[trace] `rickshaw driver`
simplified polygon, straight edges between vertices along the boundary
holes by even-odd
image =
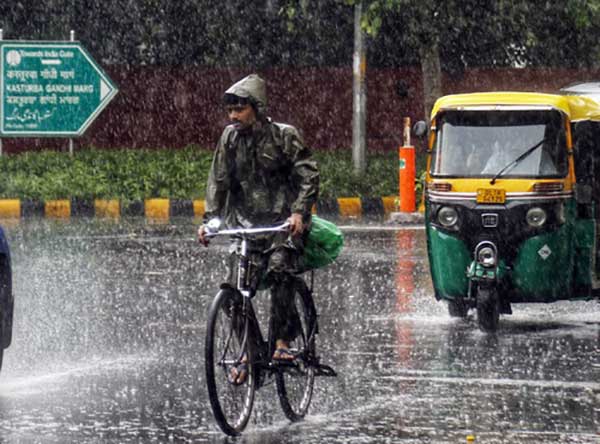
[[[300,268],[299,260],[303,252],[305,229],[310,223],[312,208],[318,198],[319,176],[316,162],[312,159],[310,150],[304,146],[297,129],[292,126],[273,122],[266,114],[267,95],[265,81],[254,73],[232,85],[225,93],[223,99],[231,124],[224,129],[216,149],[207,184],[205,222],[214,217],[222,217],[225,225],[232,228],[272,225],[287,219],[290,224],[290,233],[278,233],[257,239],[257,250],[251,252],[253,268],[252,279],[255,289],[265,272],[271,293],[271,315],[276,342],[272,360],[292,361],[296,358],[289,349],[289,342],[296,338],[300,321],[291,299],[293,292],[289,290],[290,274]],[[247,367],[243,362],[230,376],[234,384],[242,384],[247,376]],[[198,241],[204,245],[208,245],[205,226],[198,228]],[[230,263],[227,277],[229,282],[236,280]]]
[[[496,174],[512,162],[514,162],[530,148],[528,147],[518,147],[514,142],[509,140],[503,149],[499,141],[495,141],[492,154],[482,171],[482,174]],[[541,152],[537,157],[530,153],[517,164],[505,172],[510,173],[518,173],[526,175],[538,175],[536,174],[549,175],[556,174],[557,170],[555,165],[548,152],[541,146],[537,148]]]
[[[508,164],[510,160],[510,154],[503,148],[498,140],[493,143],[492,153],[481,172],[483,174],[495,174]]]

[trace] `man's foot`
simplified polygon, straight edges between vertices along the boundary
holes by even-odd
[[[296,357],[289,349],[289,342],[281,340],[277,340],[275,346],[276,349],[272,357],[272,360],[277,361],[295,361]]]
[[[228,377],[228,383],[235,385],[242,385],[246,380],[248,376],[248,365],[245,356],[242,361],[237,366],[233,366],[230,370]]]
[[[274,361],[293,361],[297,358],[296,357],[289,349],[285,348],[279,348],[275,350],[275,351],[272,358]]]

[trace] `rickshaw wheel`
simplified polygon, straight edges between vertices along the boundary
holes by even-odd
[[[459,297],[460,298],[450,299],[448,301],[448,312],[451,317],[466,318],[468,312],[468,308],[463,298]]]
[[[485,332],[494,332],[497,330],[499,322],[499,300],[497,290],[496,288],[480,288],[477,289],[477,315],[479,328]]]

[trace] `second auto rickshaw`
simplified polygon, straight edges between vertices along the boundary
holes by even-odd
[[[511,304],[523,302],[552,302],[560,300],[597,298],[600,293],[600,252],[598,248],[598,221],[600,214],[600,104],[587,97],[531,93],[498,92],[451,95],[440,98],[433,107],[428,148],[428,165],[425,188],[425,211],[429,261],[436,299],[447,300],[450,316],[465,317],[470,308],[476,309],[479,326],[483,331],[496,331],[500,315],[512,313]]]

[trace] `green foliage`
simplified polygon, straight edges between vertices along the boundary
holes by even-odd
[[[174,199],[204,199],[207,178],[212,159],[212,151],[191,146],[182,150],[103,150],[91,148],[75,152],[73,156],[63,152],[46,151],[0,156],[0,198],[16,198],[42,201],[54,199],[78,198],[85,199],[119,199],[125,202],[159,197]],[[321,177],[320,194],[322,198],[365,196],[375,197],[395,195],[398,189],[398,160],[396,151],[386,153],[374,152],[367,154],[367,172],[362,176],[354,174],[350,150],[338,151],[318,151],[314,154],[319,166]]]
[[[250,67],[257,69],[286,66],[350,66],[352,58],[353,7],[359,0],[257,0],[250,2],[216,2],[212,0],[104,0],[56,0],[50,1],[21,0],[0,2],[0,23],[5,39],[48,40],[65,40],[71,28],[76,31],[76,36],[100,64],[171,66]],[[360,0],[363,5],[362,27],[371,36],[368,47],[370,67],[405,66],[420,64],[420,50],[439,40],[443,70],[453,73],[472,66],[548,66],[595,67],[600,53],[600,0],[525,0],[503,1],[463,0]]]
[[[325,198],[364,196],[378,197],[398,194],[398,160],[396,152],[380,153],[367,153],[367,168],[364,175],[355,174],[350,150],[344,151],[323,151],[315,153],[319,168],[321,180],[320,185],[320,197]]]
[[[440,43],[440,57],[444,71],[457,74],[467,67],[482,66],[520,66],[595,67],[600,53],[598,38],[600,34],[600,0],[566,0],[558,2],[550,2],[546,0],[529,0],[490,2],[478,0],[447,0],[443,2],[435,0],[360,0],[363,5],[362,27],[371,39],[370,50],[371,64],[394,66],[408,63],[419,64],[419,53],[436,41]],[[348,5],[355,5],[359,0],[345,0]]]
[[[76,152],[73,156],[53,151],[29,152],[19,155],[0,156],[0,197],[39,200],[59,199],[72,197],[86,199],[100,198],[128,200],[140,200],[153,197],[186,198],[197,198],[203,194],[211,159],[210,152],[193,147],[189,147],[180,151],[158,150],[108,150],[88,149]]]

